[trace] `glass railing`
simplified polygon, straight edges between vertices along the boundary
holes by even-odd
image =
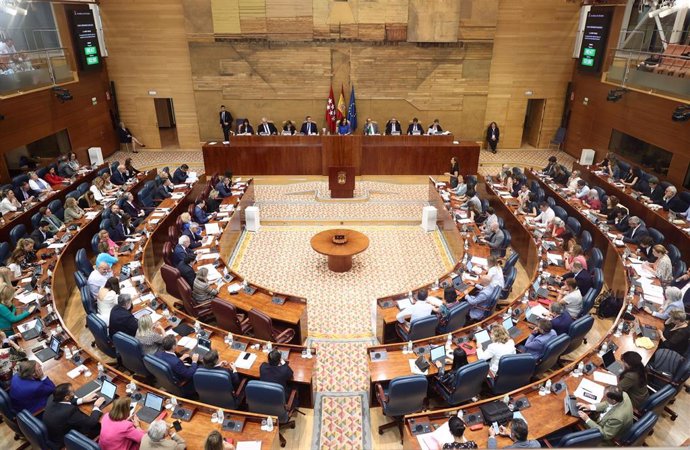
[[[613,55],[608,65],[608,69],[605,75],[605,81],[617,84],[623,87],[638,89],[654,94],[673,97],[685,100],[690,100],[690,57],[682,54],[673,55],[617,49]]]
[[[51,49],[4,54],[0,54],[0,97],[5,97],[76,80],[76,73],[69,57],[69,50],[64,48]]]

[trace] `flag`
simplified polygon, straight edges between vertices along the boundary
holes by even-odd
[[[333,90],[331,85],[329,96],[326,107],[326,120],[327,128],[331,133],[335,132],[336,119],[335,104]]]
[[[357,116],[355,100],[355,95],[354,86],[352,86],[350,98],[349,106],[347,114],[348,121],[350,122],[350,126],[351,130],[355,130],[357,127]]]
[[[344,90],[342,84],[341,85],[341,91],[339,99],[337,106],[336,114],[336,118],[338,121],[346,117],[347,116],[346,101],[345,103]]]

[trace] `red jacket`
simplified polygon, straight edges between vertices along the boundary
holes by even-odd
[[[47,181],[51,186],[55,186],[61,184],[64,180],[64,178],[50,173],[46,173],[44,177],[45,181]]]

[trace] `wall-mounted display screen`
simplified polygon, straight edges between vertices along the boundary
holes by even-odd
[[[612,15],[611,8],[592,8],[589,12],[587,18],[584,31],[578,64],[579,70],[590,72],[599,72],[604,58]]]
[[[73,9],[69,11],[70,20],[75,47],[75,49],[81,70],[88,70],[101,67],[101,59],[98,41],[97,31],[93,14],[90,9],[83,9]]]

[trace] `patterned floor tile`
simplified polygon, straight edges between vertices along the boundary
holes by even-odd
[[[318,403],[315,412],[315,416],[321,419],[315,427],[313,449],[326,450],[352,450],[371,449],[368,408],[362,407],[367,397],[363,394],[354,394],[352,395],[325,395],[317,397]]]

